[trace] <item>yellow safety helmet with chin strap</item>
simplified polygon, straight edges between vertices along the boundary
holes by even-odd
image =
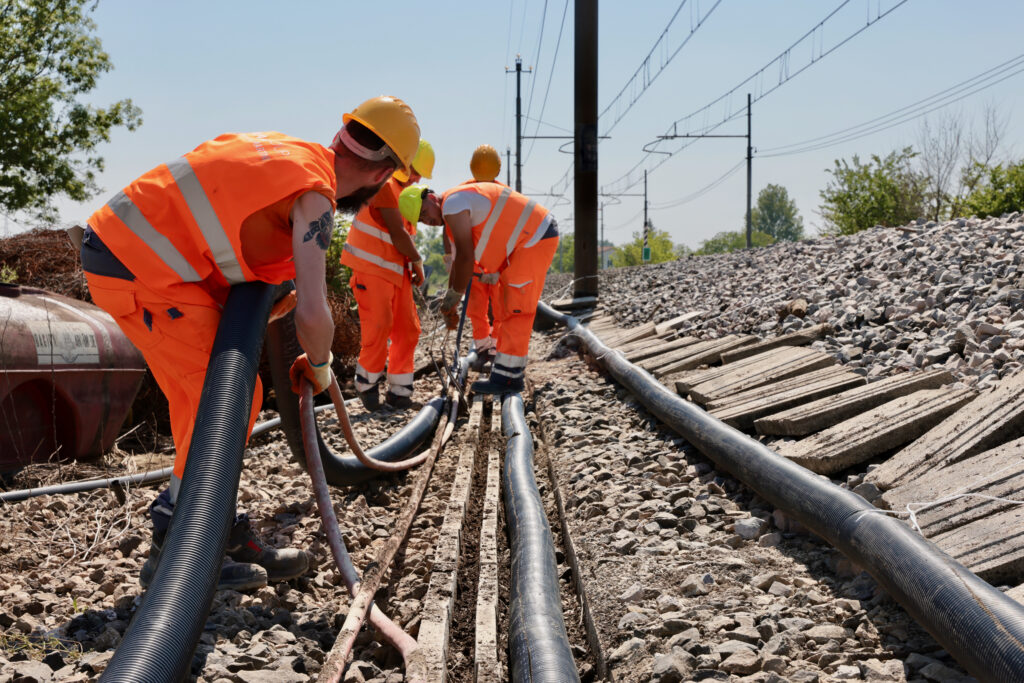
[[[360,104],[351,112],[343,115],[343,123],[355,120],[381,138],[394,155],[400,170],[408,170],[418,150],[420,130],[417,120],[410,107],[403,100],[390,96],[379,96],[368,100]]]
[[[494,181],[500,173],[501,165],[501,159],[499,154],[495,148],[488,144],[482,144],[475,149],[469,166],[473,176],[476,181]]]
[[[424,139],[420,139],[417,152],[412,164],[412,170],[417,173],[423,178],[432,179],[432,173],[435,163],[435,154],[431,144]],[[395,179],[403,183],[409,180],[410,174],[402,170],[398,170],[393,174]]]
[[[424,199],[429,192],[428,186],[424,185],[411,185],[403,190],[400,194],[398,200],[399,210],[404,219],[414,224],[419,222],[421,212]]]

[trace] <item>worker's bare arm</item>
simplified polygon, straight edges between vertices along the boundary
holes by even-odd
[[[334,332],[334,323],[326,299],[325,256],[333,230],[333,208],[329,200],[319,193],[311,191],[299,197],[294,204],[291,213],[293,254],[295,262],[297,299],[295,311],[296,330],[300,343],[312,362],[321,363],[328,360]]]
[[[449,286],[457,291],[461,292],[465,290],[469,283],[473,273],[474,255],[474,247],[472,239],[472,226],[469,209],[457,213],[445,216],[446,225],[450,229],[455,250],[455,256],[450,275]]]

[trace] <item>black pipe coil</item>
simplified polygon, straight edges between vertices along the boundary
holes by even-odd
[[[267,333],[266,349],[282,428],[295,461],[305,469],[305,459],[300,420],[298,396],[292,392],[288,373],[292,362],[302,351],[295,332],[293,315],[289,314],[269,326]],[[443,408],[443,399],[435,398],[426,404],[412,420],[384,442],[367,451],[367,455],[377,460],[392,462],[405,459],[431,436],[439,421]],[[366,467],[353,456],[341,456],[334,454],[317,431],[317,440],[326,478],[329,484],[336,486],[355,485],[386,473]]]
[[[196,644],[202,632],[217,585],[230,525],[233,519],[251,406],[264,334],[275,286],[256,281],[233,286],[226,301],[211,353],[181,487],[157,571],[124,638],[102,676],[103,681],[132,683],[182,680],[188,672]]]
[[[562,314],[542,302],[537,310],[568,327],[616,380],[632,392],[655,416],[698,448],[702,453],[774,505],[789,512],[801,524],[833,545],[866,571],[971,674],[984,681],[1024,682],[1024,607],[978,577],[900,521],[881,512],[859,496],[785,458],[668,390],[648,373],[625,360],[571,316]]]
[[[512,681],[526,683],[542,682],[565,683],[579,680],[564,623],[557,568],[552,536],[533,472],[533,441],[524,417],[522,399],[519,394],[509,394],[502,400],[502,417],[504,434],[508,437],[502,482],[511,554],[511,572],[509,634],[509,658]]]

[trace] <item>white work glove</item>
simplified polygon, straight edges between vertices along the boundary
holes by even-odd
[[[489,285],[497,284],[500,277],[500,273],[481,273],[479,277],[481,283]]]

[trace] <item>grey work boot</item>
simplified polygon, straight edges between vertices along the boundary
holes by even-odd
[[[274,549],[266,546],[256,535],[246,514],[241,514],[236,517],[229,536],[226,552],[231,559],[241,563],[253,563],[265,569],[268,580],[274,582],[286,581],[302,575],[308,570],[310,563],[309,555],[305,551],[294,549]]]
[[[230,559],[225,558],[221,567],[217,590],[251,591],[266,586],[268,581],[267,571],[262,567],[256,564],[235,562]],[[164,540],[164,534],[154,531],[149,555],[141,569],[139,577],[140,584],[144,588],[148,588],[154,578],[160,560],[161,550]]]
[[[484,380],[479,380],[472,383],[471,389],[475,394],[490,395],[501,395],[513,393],[521,393],[524,389],[524,380],[521,375],[513,378],[498,374],[492,371],[488,379]]]

